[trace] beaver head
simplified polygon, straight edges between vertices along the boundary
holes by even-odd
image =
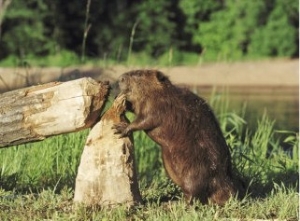
[[[119,77],[118,84],[119,82],[119,87],[121,91],[121,93],[125,94],[128,101],[130,102],[134,101],[138,97],[140,100],[142,97],[146,98],[152,92],[163,90],[164,87],[171,84],[167,76],[165,76],[162,72],[155,70],[134,70],[136,71],[132,71],[125,73]]]

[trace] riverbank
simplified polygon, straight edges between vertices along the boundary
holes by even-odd
[[[255,61],[236,62],[226,63],[212,63],[193,66],[189,66],[159,67],[150,67],[161,70],[176,84],[220,86],[299,86],[299,59],[275,59],[277,60]],[[82,77],[91,77],[97,80],[107,80],[111,82],[117,79],[122,73],[139,68],[146,69],[147,67],[113,66],[104,68],[87,66],[81,67],[66,67],[68,68],[53,67],[5,68],[0,68],[0,92],[11,90],[28,86],[56,81],[65,81],[75,79]]]
[[[173,82],[178,84],[197,85],[227,86],[241,86],[245,85],[254,86],[295,86],[299,86],[299,59],[282,59],[280,60],[252,61],[224,63],[211,63],[194,66],[177,66],[166,68],[153,67],[163,71],[167,75],[168,75]],[[114,78],[116,78],[122,73],[137,68],[123,67],[112,67],[110,75]]]

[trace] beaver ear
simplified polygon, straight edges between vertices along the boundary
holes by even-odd
[[[158,71],[156,73],[156,79],[157,77],[158,81],[163,82],[168,82],[169,81],[168,77],[163,74],[162,72]]]

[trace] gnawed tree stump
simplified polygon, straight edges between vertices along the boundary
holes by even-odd
[[[21,89],[0,94],[0,147],[3,147],[38,140],[42,140],[49,136],[76,131],[89,127],[94,124],[106,99],[106,95],[108,91],[108,84],[97,82],[89,77],[63,83],[59,82],[55,82]]]
[[[80,163],[76,180],[74,202],[83,204],[86,206],[97,206],[112,207],[120,204],[130,206],[140,203],[142,202],[138,186],[133,154],[133,144],[130,137],[119,138],[119,135],[115,135],[112,126],[116,123],[127,120],[123,114],[125,107],[125,96],[118,96],[114,102],[112,107],[105,113],[100,122],[93,127],[89,134],[82,154]]]

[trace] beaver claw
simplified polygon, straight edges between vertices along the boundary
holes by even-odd
[[[121,123],[114,124],[112,128],[113,129],[115,129],[116,130],[114,134],[120,134],[120,138],[127,136],[128,136],[129,130],[128,132],[127,126],[128,128],[128,123],[124,122],[119,122]]]

